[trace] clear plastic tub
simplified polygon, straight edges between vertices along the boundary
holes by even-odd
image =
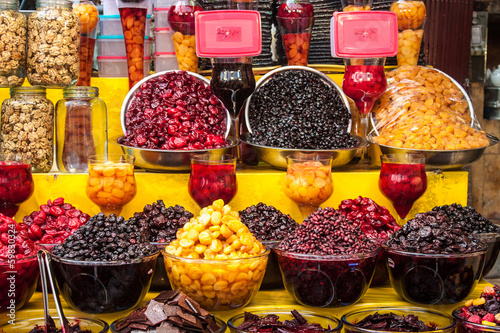
[[[169,7],[164,7],[160,8],[155,8],[154,12],[154,16],[155,28],[170,28],[170,25],[168,21],[168,15]]]
[[[126,52],[124,38],[123,36],[113,36],[97,36],[98,52],[98,56],[126,56]],[[151,47],[152,39],[146,36],[144,48],[144,57],[151,57]]]
[[[100,15],[100,32],[101,36],[114,36],[123,35],[123,32],[120,17],[119,15]],[[146,26],[145,32],[146,36],[151,36],[151,15],[147,15]]]
[[[103,0],[101,1],[103,8],[103,15],[119,15],[119,11],[115,0]],[[148,11],[147,14],[150,15],[152,14],[152,1],[148,7]]]
[[[126,56],[97,56],[98,70],[98,77],[128,77],[128,71],[127,60]],[[144,76],[148,76],[150,73],[151,57],[145,57],[144,62]]]
[[[167,8],[173,5],[176,1],[177,0],[153,0],[153,5],[155,9],[158,8]]]
[[[175,49],[172,37],[173,33],[174,33],[172,29],[168,28],[155,28],[153,32],[154,33],[155,43],[155,52],[162,53],[175,52]]]
[[[177,70],[178,68],[178,64],[175,52],[160,53],[159,52],[155,53],[154,52],[155,68],[155,72],[157,72],[169,70]]]

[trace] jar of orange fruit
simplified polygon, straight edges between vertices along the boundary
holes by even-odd
[[[73,1],[73,12],[79,17],[80,21],[81,34],[80,37],[80,64],[79,79],[77,83],[78,86],[90,86],[91,84],[92,65],[96,39],[97,31],[97,27],[99,20],[98,10],[92,1],[87,0]]]

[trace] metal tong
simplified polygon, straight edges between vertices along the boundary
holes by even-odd
[[[62,308],[57,288],[56,288],[51,268],[51,260],[48,251],[44,250],[39,250],[37,254],[39,263],[41,281],[42,285],[42,290],[44,311],[45,331],[47,333],[47,326],[50,320],[49,307],[48,293],[49,291],[47,283],[47,279],[49,280],[59,320],[61,324],[61,328],[63,333],[70,333],[70,327],[69,322],[65,316]]]

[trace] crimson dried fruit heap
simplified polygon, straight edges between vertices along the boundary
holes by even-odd
[[[277,73],[267,82],[256,90],[252,96],[249,108],[249,119],[252,132],[248,139],[250,143],[259,145],[283,148],[308,149],[328,149],[351,148],[358,145],[357,140],[347,133],[348,126],[351,116],[338,91],[328,86],[318,74],[300,69],[294,69]]]
[[[291,233],[300,225],[287,214],[284,214],[273,206],[269,206],[261,202],[256,205],[253,205],[239,212],[241,221],[245,224],[256,238],[260,241],[268,241],[281,240]]]
[[[37,248],[33,241],[31,239],[21,232],[20,226],[12,219],[0,213],[0,261],[7,261],[11,255],[15,255],[15,259],[22,259],[36,254]],[[9,250],[9,244],[11,244],[11,239],[15,239],[14,247]]]
[[[227,113],[220,101],[203,81],[183,71],[171,72],[150,79],[143,83],[135,93],[129,104],[125,117],[126,135],[118,140],[125,145],[142,148],[173,150],[186,150],[219,148],[228,144],[225,138]]]
[[[67,237],[64,243],[55,246],[52,253],[57,257],[81,261],[111,261],[131,259],[146,257],[158,251],[153,245],[145,243],[145,237],[140,231],[140,227],[135,219],[126,220],[122,217],[116,217],[113,213],[107,218],[102,212],[90,218],[86,224],[82,226],[71,235]]]
[[[58,329],[57,330],[56,325],[52,317],[48,316],[48,319],[47,326],[43,326],[35,325],[35,327],[30,331],[27,333],[96,333],[86,329],[81,329],[80,325],[78,323],[70,324],[69,325],[69,331],[64,332],[62,328]]]
[[[244,322],[237,327],[240,330],[247,332],[261,332],[272,333],[276,332],[281,333],[319,333],[328,331],[332,329],[329,324],[328,328],[324,328],[318,323],[309,323],[297,310],[292,310],[291,313],[294,318],[295,319],[280,321],[278,316],[274,314],[269,314],[263,317],[259,317],[259,316],[249,312],[244,312]]]
[[[431,322],[427,325],[416,316],[411,314],[407,315],[399,315],[391,312],[382,314],[376,312],[376,313],[368,316],[356,323],[355,326],[358,327],[371,330],[402,332],[418,332],[433,331],[439,329],[437,325]]]
[[[145,206],[142,212],[135,213],[134,217],[141,229],[141,233],[144,235],[145,239],[151,242],[162,242],[169,243],[176,238],[176,231],[181,228],[194,216],[191,212],[187,211],[180,205],[171,206],[167,208],[162,200],[158,200],[157,202]]]
[[[52,201],[48,200],[47,204],[41,205],[39,211],[35,211],[23,218],[23,223],[20,223],[21,232],[37,243],[49,244],[58,243],[63,243],[66,238],[89,220],[90,216],[77,209],[73,205],[64,202],[64,199],[60,197]]]
[[[358,223],[350,221],[340,212],[329,207],[321,208],[314,212],[300,224],[298,228],[280,243],[277,248],[280,250],[301,254],[324,255],[353,254],[360,253],[371,252],[377,249],[378,245],[364,234],[360,228]]]
[[[446,215],[433,211],[424,213],[416,214],[414,219],[409,220],[403,227],[392,235],[386,244],[389,248],[401,251],[415,253],[442,254],[465,253],[476,251],[483,246],[475,239],[471,238],[459,228],[456,228]]]

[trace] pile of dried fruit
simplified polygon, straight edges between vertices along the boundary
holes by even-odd
[[[364,318],[355,324],[356,327],[359,327],[364,329],[380,331],[409,332],[417,332],[434,331],[440,328],[434,323],[425,324],[424,322],[418,319],[418,316],[410,314],[406,315],[399,315],[392,312],[386,313],[381,313],[377,312]]]
[[[273,206],[269,206],[261,202],[256,205],[253,205],[239,212],[241,220],[248,228],[253,235],[260,241],[270,241],[281,240],[291,233],[300,225],[288,215],[284,214]]]
[[[269,314],[262,317],[249,312],[244,312],[244,322],[236,328],[245,332],[288,333],[295,333],[299,332],[316,333],[330,331],[332,328],[329,324],[327,328],[323,328],[320,323],[309,323],[297,310],[292,310],[291,313],[294,318],[295,319],[280,321],[278,316],[274,314]]]
[[[472,323],[490,326],[496,326],[500,325],[500,286],[496,285],[494,287],[488,286],[483,288],[483,290],[479,298],[467,300],[464,305],[458,312],[457,315]]]

